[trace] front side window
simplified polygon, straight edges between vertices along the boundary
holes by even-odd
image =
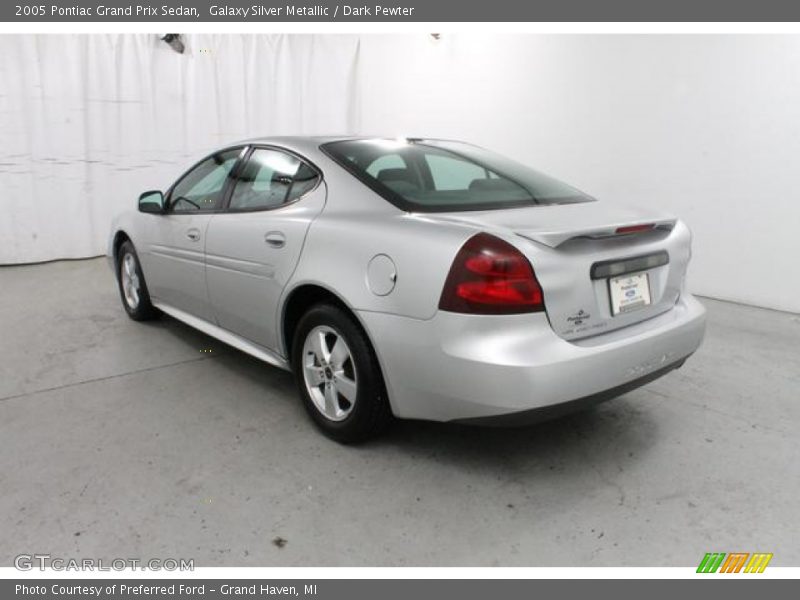
[[[478,147],[463,143],[432,140],[397,140],[362,139],[331,142],[321,148],[343,167],[376,192],[403,210],[421,212],[488,210],[538,205],[565,204],[592,201],[591,197],[568,185],[511,160]]]
[[[292,202],[315,187],[319,176],[313,169],[294,156],[274,149],[257,148],[253,152],[244,167],[239,171],[229,205],[229,210],[265,210],[275,208]]]
[[[176,213],[190,213],[194,212],[216,210],[220,208],[225,184],[230,172],[241,152],[241,148],[219,152],[206,159],[189,171],[172,189],[169,200],[169,211]]]

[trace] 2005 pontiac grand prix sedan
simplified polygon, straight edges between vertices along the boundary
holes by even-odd
[[[653,211],[616,208],[516,162],[468,143],[426,139],[325,138],[261,138],[223,148],[197,163],[167,190],[142,193],[137,208],[115,218],[108,249],[126,312],[135,320],[149,319],[161,311],[266,362],[294,372],[300,394],[312,419],[324,433],[341,442],[357,441],[378,433],[393,417],[492,424],[519,424],[550,417],[622,394],[678,367],[701,345],[706,311],[684,288],[692,235],[683,222]]]

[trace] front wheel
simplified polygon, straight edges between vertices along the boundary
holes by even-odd
[[[298,323],[292,345],[292,362],[299,391],[307,411],[317,426],[329,437],[343,443],[359,442],[376,435],[391,421],[391,413],[378,361],[366,335],[348,314],[336,306],[324,304],[311,308]]]
[[[117,279],[123,306],[130,318],[139,321],[155,318],[158,314],[156,309],[152,306],[146,284],[136,252],[133,245],[130,241],[125,241],[120,247],[118,254],[117,269]]]

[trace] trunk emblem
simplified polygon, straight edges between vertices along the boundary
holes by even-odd
[[[584,321],[589,319],[591,315],[587,313],[581,308],[576,314],[571,316],[567,317],[567,321],[576,325],[581,325]]]

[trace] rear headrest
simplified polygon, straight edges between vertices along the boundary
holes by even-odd
[[[487,179],[483,178],[473,180],[469,186],[469,191],[486,192],[513,191],[519,191],[521,190],[520,186],[506,179]]]
[[[378,172],[377,179],[381,182],[398,182],[400,181],[409,183],[413,185],[417,186],[418,182],[411,172],[406,168],[390,168],[388,169],[383,169]]]

